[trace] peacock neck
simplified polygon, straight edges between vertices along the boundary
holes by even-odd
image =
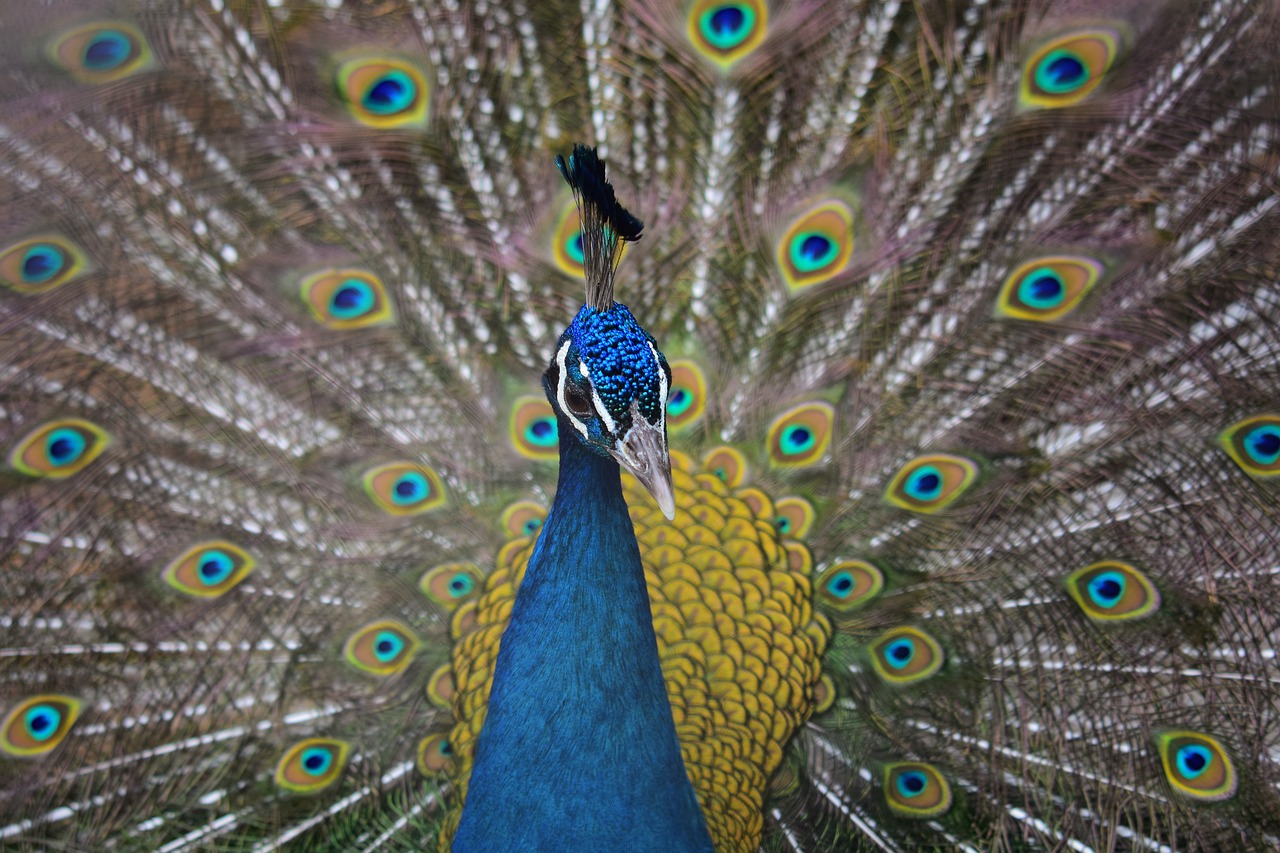
[[[485,721],[477,742],[466,802],[453,847],[455,852],[515,850],[562,851],[711,851],[711,842],[681,756],[661,670],[639,551],[621,488],[617,463],[584,447],[570,423],[560,421],[560,470],[556,496],[529,562],[500,645]]]

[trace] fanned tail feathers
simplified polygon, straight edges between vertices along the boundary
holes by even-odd
[[[681,750],[719,850],[1242,850],[1280,847],[1280,524],[1280,227],[1275,7],[1256,2],[739,2],[546,4],[136,2],[12,8],[0,29],[0,452],[0,847],[17,850],[426,850],[449,836],[503,625],[554,488],[558,424],[537,383],[558,332],[582,304],[625,303],[671,359],[666,417],[678,495],[675,522],[628,485]]]

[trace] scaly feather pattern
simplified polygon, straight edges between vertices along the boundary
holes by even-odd
[[[8,6],[0,14],[0,843],[12,850],[400,850],[570,847],[627,819],[649,828],[637,848],[708,834],[717,851],[1248,850],[1280,847],[1280,298],[1277,7],[1252,0],[948,0],[744,0],[528,2],[89,0]],[[629,476],[621,485],[644,576],[580,559],[565,542],[630,542],[608,458],[582,448],[601,436],[565,412],[607,413],[651,344],[664,399],[649,406],[670,442],[673,519]],[[627,665],[601,637],[622,630],[648,686],[570,690],[500,663],[506,627],[568,659]],[[554,163],[580,141],[597,150],[625,219],[579,204]],[[565,325],[604,317],[615,299],[628,307],[628,354],[566,361]],[[505,815],[483,762],[537,773],[497,839],[467,836],[468,807]],[[665,756],[667,774],[686,774],[699,808],[682,812],[648,791],[612,750]],[[552,565],[575,585],[551,588],[556,632],[520,628],[542,571]],[[501,695],[538,716],[484,728],[490,696]],[[559,358],[557,379],[604,392],[598,402],[538,379]]]

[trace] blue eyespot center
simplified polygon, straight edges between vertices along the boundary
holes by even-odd
[[[750,7],[734,4],[726,4],[709,8],[700,16],[700,28],[703,35],[714,48],[721,50],[730,50],[740,45],[750,36],[755,23],[755,13]]]
[[[390,115],[403,111],[411,105],[416,97],[416,87],[409,75],[402,71],[392,70],[382,75],[368,90],[362,100],[364,106],[371,112],[381,115]]]
[[[924,774],[918,771],[907,771],[900,774],[897,778],[897,787],[898,793],[907,798],[915,797],[924,792],[927,786],[927,780]]]
[[[46,450],[48,458],[55,466],[62,467],[73,463],[82,456],[86,448],[85,438],[77,431],[66,428],[61,428],[52,431],[46,439]]]
[[[355,279],[347,279],[335,290],[330,300],[330,312],[338,319],[352,319],[368,313],[374,306],[375,298],[372,288],[365,282]]]
[[[404,647],[404,641],[399,637],[388,631],[381,631],[374,640],[374,655],[382,662],[390,661],[400,654]]]
[[[693,402],[693,395],[686,388],[674,388],[670,394],[667,405],[668,414],[673,417],[677,417],[689,409]]]
[[[565,244],[566,253],[578,264],[585,264],[585,255],[581,232],[579,231],[574,234]]]
[[[1105,608],[1113,607],[1119,602],[1124,592],[1126,584],[1124,576],[1117,572],[1105,572],[1094,577],[1089,583],[1088,587],[1091,599],[1098,605]]]
[[[525,523],[523,529],[526,534],[531,536],[539,530],[542,525],[541,521],[537,519],[531,519]]]
[[[1078,88],[1088,80],[1088,67],[1078,56],[1064,50],[1056,50],[1049,53],[1041,62],[1035,73],[1036,83],[1044,91],[1057,94],[1066,93]]]
[[[1019,287],[1018,297],[1021,302],[1032,308],[1050,309],[1058,306],[1066,296],[1066,289],[1060,275],[1049,269],[1043,268],[1035,271],[1025,278]]]
[[[793,239],[790,250],[791,261],[797,270],[808,273],[829,265],[839,253],[839,248],[836,242],[824,234],[813,232],[806,232],[798,235]]]
[[[792,425],[785,429],[782,436],[783,451],[789,453],[802,453],[812,448],[816,441],[815,435],[808,427],[800,425]]]
[[[57,709],[49,705],[41,704],[28,709],[24,716],[24,724],[28,734],[35,740],[40,742],[47,741],[56,733],[61,721],[61,714]]]
[[[112,29],[101,33],[92,39],[85,47],[83,57],[84,67],[92,71],[109,71],[119,66],[128,58],[131,52],[131,41],[123,34]]]
[[[1213,761],[1212,752],[1204,746],[1193,744],[1181,746],[1176,753],[1176,763],[1179,773],[1187,779],[1193,779],[1201,775],[1209,768]]]
[[[791,528],[791,522],[786,516],[777,516],[775,519],[775,525],[779,532],[785,534],[789,532]]]
[[[555,420],[550,417],[541,417],[532,421],[525,430],[525,438],[530,444],[540,447],[547,447],[554,446],[558,440],[558,429]]]
[[[234,569],[234,562],[227,553],[217,550],[213,550],[205,553],[198,566],[198,572],[201,581],[208,585],[215,585],[226,579]]]
[[[1252,429],[1245,437],[1244,444],[1251,459],[1260,465],[1271,465],[1280,460],[1280,427],[1272,424],[1263,424]]]
[[[910,663],[915,653],[914,643],[908,639],[899,639],[890,643],[885,650],[885,656],[889,665],[896,669],[901,669]]]
[[[905,490],[911,498],[921,501],[929,501],[937,499],[942,492],[943,479],[940,471],[932,465],[926,465],[911,474],[906,483]]]
[[[400,506],[420,502],[430,496],[430,485],[422,474],[415,472],[411,472],[403,475],[394,483],[392,501]]]
[[[855,586],[853,579],[847,572],[840,572],[829,582],[828,589],[834,593],[842,597],[848,594]]]
[[[301,764],[305,772],[312,776],[318,777],[323,775],[333,763],[332,755],[328,750],[316,747],[305,749],[302,756]]]
[[[21,272],[24,281],[34,284],[44,283],[54,277],[64,266],[62,254],[52,247],[43,245],[33,247],[27,251],[22,263]]]
[[[456,597],[460,597],[469,593],[474,587],[474,581],[470,576],[463,574],[459,574],[452,579],[449,585],[450,592]]]

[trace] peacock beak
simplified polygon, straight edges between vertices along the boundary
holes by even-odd
[[[633,401],[632,427],[615,445],[610,452],[617,461],[640,481],[653,497],[668,520],[674,520],[675,500],[664,424],[655,427],[635,410]]]

